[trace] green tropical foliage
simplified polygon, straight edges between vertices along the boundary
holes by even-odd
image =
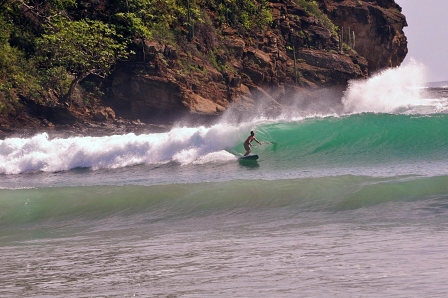
[[[46,29],[46,33],[36,40],[37,52],[41,68],[46,69],[56,69],[62,67],[66,69],[73,77],[68,93],[64,95],[64,99],[70,99],[77,84],[88,75],[92,74],[105,77],[109,72],[111,67],[115,64],[118,59],[124,59],[128,57],[127,47],[126,49],[127,41],[122,36],[117,33],[113,25],[102,23],[104,22],[85,19],[78,21],[71,21],[63,17],[52,22]]]
[[[261,28],[272,23],[272,16],[268,1],[264,0],[205,0],[208,1],[208,6],[218,12],[221,22],[225,23],[248,30],[258,27]]]
[[[295,0],[296,2],[299,6],[310,14],[314,16],[329,30],[335,35],[337,35],[337,29],[338,29],[328,17],[328,16],[323,13],[319,8],[319,6],[317,2],[313,0]]]
[[[13,24],[0,17],[0,114],[9,113],[13,114],[18,106],[17,100],[19,95],[27,96],[34,95],[40,92],[42,88],[40,87],[36,78],[38,77],[36,69],[32,59],[27,59],[25,52],[13,46],[8,42],[14,29]]]
[[[107,76],[117,61],[130,58],[140,48],[145,40],[156,40],[174,45],[191,41],[198,26],[212,26],[209,16],[210,12],[222,26],[229,26],[244,34],[249,30],[256,31],[263,30],[273,22],[268,0],[111,0],[89,1],[65,0],[0,0],[0,113],[13,113],[19,106],[18,99],[23,96],[45,104],[47,100],[65,101],[71,98],[75,89],[84,78],[89,75]]]

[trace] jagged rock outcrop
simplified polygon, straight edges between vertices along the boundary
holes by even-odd
[[[356,43],[355,49],[359,54],[367,59],[370,73],[374,72],[387,67],[394,67],[400,65],[407,53],[407,41],[403,31],[403,27],[407,26],[405,17],[401,12],[401,7],[392,0],[378,0],[356,1],[348,0],[342,1],[318,0],[321,5],[322,10],[331,18],[335,25],[345,29],[345,34],[348,34],[348,29],[355,33]]]
[[[78,106],[75,102],[69,107],[57,103],[58,98],[51,98],[47,101],[56,104],[44,106],[26,99],[22,100],[25,112],[12,117],[0,117],[0,133],[22,127],[66,129],[78,125],[83,133],[86,126],[95,128],[99,125],[116,125],[118,129],[131,124],[134,130],[141,127],[140,119],[146,123],[159,124],[171,123],[188,115],[198,122],[213,119],[230,109],[238,116],[244,117],[250,113],[274,115],[292,104],[301,108],[314,107],[318,99],[333,103],[339,102],[349,80],[366,78],[381,69],[400,65],[407,53],[407,42],[402,28],[408,25],[400,7],[392,0],[316,0],[321,11],[337,26],[337,30],[324,24],[318,15],[314,15],[299,5],[302,0],[269,0],[272,16],[272,24],[267,28],[254,28],[250,30],[239,30],[222,21],[212,9],[203,7],[208,16],[196,25],[193,39],[181,34],[175,41],[137,40],[134,46],[135,55],[129,60],[118,63],[110,75],[103,81],[90,81],[105,94],[101,100],[88,92],[78,91]],[[110,11],[114,11],[115,2],[109,0],[81,1],[73,14],[80,18],[107,18]],[[85,97],[92,98],[93,106],[84,104]]]
[[[348,28],[357,41],[351,43],[352,48],[340,45],[340,33],[336,34],[323,26],[317,17],[310,14],[294,1],[286,0],[271,0],[273,25],[262,33],[258,32],[250,36],[241,36],[232,28],[222,26],[210,12],[211,24],[202,24],[197,30],[195,38],[189,43],[181,44],[177,47],[153,41],[144,43],[135,61],[120,64],[109,79],[107,103],[113,106],[118,115],[148,120],[174,118],[184,115],[192,115],[196,117],[218,115],[230,107],[237,111],[250,111],[262,103],[263,112],[276,113],[283,106],[298,98],[305,102],[313,101],[321,94],[323,89],[334,89],[341,93],[350,79],[366,78],[370,74],[383,68],[397,66],[404,60],[407,52],[407,41],[402,29],[407,24],[399,6],[392,0],[345,1],[318,0],[321,10],[348,36]],[[347,36],[343,41],[348,44]]]

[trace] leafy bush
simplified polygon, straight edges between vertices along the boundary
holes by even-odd
[[[24,52],[17,48],[12,46],[8,43],[12,30],[12,24],[6,21],[4,16],[0,15],[0,99],[0,113],[4,114],[13,113],[15,109],[19,106],[18,101],[18,94],[26,96],[37,96],[42,90],[37,81],[38,75],[34,64],[32,60],[27,60]]]
[[[313,0],[295,0],[296,2],[299,6],[310,14],[316,17],[327,29],[331,31],[333,35],[337,35],[337,28],[333,23],[319,8],[319,6],[317,2]]]
[[[98,21],[84,19],[79,21],[71,21],[64,18],[60,18],[51,23],[51,25],[47,27],[46,32],[42,37],[36,40],[38,51],[40,57],[41,67],[48,70],[63,67],[74,76],[65,99],[70,99],[76,85],[89,74],[104,76],[109,73],[111,67],[116,63],[117,59],[125,58],[129,55],[126,50],[126,41],[120,35],[116,33],[114,26]]]
[[[47,97],[46,92],[52,91],[62,99],[70,99],[75,87],[89,74],[106,75],[117,60],[126,58],[133,52],[126,47],[129,41],[140,42],[146,39],[156,39],[164,43],[179,43],[179,35],[188,35],[189,41],[194,33],[194,27],[208,19],[206,9],[215,9],[221,13],[224,21],[243,30],[266,26],[272,22],[272,17],[267,0],[117,0],[108,1],[107,4],[114,8],[115,13],[111,15],[104,13],[95,14],[95,20],[86,19],[80,11],[76,11],[77,0],[33,0],[33,2],[25,1],[0,1],[0,113],[13,112],[18,102],[18,95],[31,96],[36,100],[43,102]],[[214,55],[212,61],[216,63]]]
[[[218,12],[220,21],[223,23],[228,23],[233,26],[239,27],[245,30],[249,30],[257,27],[262,29],[266,26],[272,24],[272,16],[268,0],[262,0],[258,1],[250,0],[206,0],[208,6]]]

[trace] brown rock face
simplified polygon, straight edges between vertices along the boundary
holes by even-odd
[[[355,44],[354,49],[368,61],[368,69],[370,73],[389,67],[394,67],[399,66],[406,56],[407,52],[407,40],[402,28],[407,26],[405,16],[401,14],[401,7],[392,0],[372,0],[362,1],[350,0],[340,1],[318,0],[322,9],[339,28],[344,30],[345,41],[348,39],[349,29],[352,39],[353,33],[355,37]]]
[[[219,115],[231,107],[233,111],[249,112],[258,106],[263,106],[263,112],[276,113],[285,105],[301,102],[307,105],[333,90],[337,90],[336,101],[340,101],[340,95],[349,80],[366,77],[372,73],[381,69],[400,65],[407,53],[407,41],[402,29],[407,24],[399,6],[392,0],[317,0],[321,9],[339,29],[339,32],[331,31],[322,24],[318,17],[312,15],[294,1],[286,0],[271,0],[273,21],[271,27],[264,31],[254,30],[244,35],[217,20],[214,12],[209,12],[210,23],[200,23],[196,29],[196,34],[192,41],[180,40],[176,46],[148,40],[135,50],[138,54],[133,61],[120,64],[109,78],[106,97],[107,104],[113,107],[117,115],[151,121],[189,115],[196,118]],[[341,31],[344,44],[341,48]]]
[[[124,64],[114,74],[113,80],[110,89],[111,101],[121,114],[126,117],[142,119],[147,119],[152,117],[156,117],[169,110],[171,114],[176,114],[184,107],[182,103],[184,99],[182,91],[182,85],[173,80],[163,76],[138,75],[133,71],[139,66],[134,64],[135,68],[128,64]]]

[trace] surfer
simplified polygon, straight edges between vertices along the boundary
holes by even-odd
[[[255,137],[255,133],[252,131],[251,131],[249,136],[244,143],[244,147],[246,151],[247,152],[243,155],[246,156],[251,153],[251,147],[252,145],[251,143],[254,139],[257,143],[261,144],[263,144],[262,143],[258,141]]]

